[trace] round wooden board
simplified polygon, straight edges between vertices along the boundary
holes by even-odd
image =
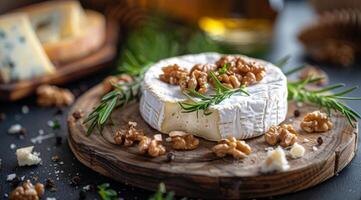
[[[210,150],[215,143],[201,139],[199,148],[192,151],[175,151],[171,149],[170,145],[164,142],[168,151],[172,151],[176,158],[171,162],[167,162],[167,156],[155,158],[137,154],[137,146],[127,148],[113,144],[112,139],[115,130],[125,126],[128,121],[136,121],[139,128],[144,129],[145,133],[151,135],[158,132],[145,123],[139,113],[137,102],[132,102],[122,109],[117,109],[112,115],[112,121],[107,124],[101,136],[97,131],[87,138],[86,133],[87,128],[83,124],[83,119],[76,120],[71,114],[76,110],[81,109],[86,116],[99,102],[102,92],[102,86],[98,85],[79,98],[70,112],[68,119],[69,136],[68,141],[71,148],[78,160],[93,170],[118,181],[125,182],[135,186],[155,191],[160,182],[164,182],[168,190],[175,191],[176,195],[185,196],[217,199],[228,199],[250,198],[270,196],[294,192],[311,187],[324,181],[340,172],[354,157],[357,147],[357,140],[358,130],[349,125],[346,119],[335,112],[332,117],[334,127],[331,131],[324,133],[307,134],[299,129],[299,123],[305,113],[318,109],[309,105],[300,106],[290,102],[286,123],[292,123],[299,132],[298,142],[306,148],[306,153],[304,157],[299,159],[292,159],[288,157],[290,167],[289,171],[269,174],[260,174],[259,168],[266,155],[265,148],[269,147],[265,142],[263,137],[258,137],[246,141],[252,148],[253,152],[250,156],[242,160],[236,160],[231,157],[217,158]],[[301,110],[301,116],[295,118],[293,114],[295,109]],[[317,137],[322,137],[323,141],[322,145],[317,144]],[[312,146],[317,146],[318,150],[314,151]],[[310,142],[303,142],[306,137]]]

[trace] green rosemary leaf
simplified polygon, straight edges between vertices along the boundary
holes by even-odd
[[[279,60],[275,62],[275,65],[282,69],[288,62],[291,57],[290,55],[287,55],[285,56]]]
[[[297,72],[301,70],[306,67],[305,63],[304,65],[302,65],[292,69],[291,70],[284,73],[287,77],[288,76]]]
[[[209,97],[207,97],[193,89],[191,89],[187,91],[194,96],[204,100],[207,99],[209,99]]]
[[[214,73],[214,72],[211,71],[210,74],[211,78],[214,80],[215,84],[215,88],[217,93],[222,93],[222,92],[230,90],[230,89],[224,86],[218,79]]]
[[[345,90],[341,92],[340,92],[330,95],[327,96],[342,96],[351,92],[358,88],[357,86],[350,88]]]
[[[347,97],[339,96],[335,96],[335,98],[342,100],[361,100],[361,97]]]
[[[228,69],[228,67],[231,65],[229,63],[225,63],[219,71],[220,76],[221,75],[226,73]]]
[[[312,91],[315,93],[322,93],[330,91],[335,89],[340,88],[346,86],[343,84],[335,84],[337,85],[333,85],[322,88],[323,89]]]

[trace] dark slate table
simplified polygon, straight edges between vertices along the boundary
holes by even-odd
[[[96,192],[95,186],[102,183],[110,183],[111,187],[118,191],[121,198],[126,199],[145,199],[154,193],[152,192],[130,186],[122,183],[118,183],[102,176],[97,173],[92,171],[77,161],[67,145],[66,138],[67,134],[66,117],[68,109],[64,109],[62,114],[55,108],[41,108],[37,106],[35,97],[32,97],[13,103],[0,102],[0,113],[6,113],[6,119],[0,123],[0,157],[2,160],[2,165],[0,171],[0,190],[1,198],[6,199],[4,195],[10,191],[12,186],[6,179],[8,174],[15,173],[20,177],[27,179],[37,179],[43,183],[48,178],[53,179],[57,188],[56,192],[47,191],[45,197],[55,197],[58,199],[79,199],[79,191],[85,186],[90,185],[90,191],[86,192],[87,199],[99,199]],[[295,36],[302,26],[313,20],[314,14],[309,6],[303,2],[287,2],[285,9],[281,14],[276,29],[274,47],[267,56],[266,59],[273,61],[288,54],[292,55],[291,65],[305,62],[303,55],[302,49]],[[317,186],[303,191],[277,197],[273,197],[273,199],[324,199],[330,200],[337,199],[359,200],[361,197],[361,156],[359,152],[350,164],[337,176]],[[21,147],[32,145],[31,138],[38,136],[40,128],[44,131],[44,135],[51,133],[56,133],[58,140],[56,137],[45,140],[40,144],[35,144],[35,151],[40,152],[43,163],[42,165],[29,167],[17,167],[17,163],[15,153],[15,149],[11,149],[11,144]],[[324,67],[329,75],[332,83],[342,82],[350,86],[355,85],[361,85],[361,66],[355,66],[351,69],[345,69],[334,67]],[[110,69],[70,84],[66,86],[76,93],[82,93],[88,88],[100,82],[106,75],[110,73]],[[27,133],[24,139],[20,139],[16,136],[7,134],[8,128],[14,124],[20,124],[27,129]],[[49,120],[53,120],[58,119],[61,125],[61,129],[53,131],[47,124]],[[361,112],[360,102],[351,102],[348,104],[359,112]],[[72,179],[77,176],[80,177],[78,185],[70,184]],[[54,163],[51,158],[54,154],[58,156],[62,162]],[[22,109],[24,105],[29,106],[29,113],[23,114]],[[361,97],[361,89],[353,94]],[[60,137],[63,143],[57,145],[57,140],[59,144]]]

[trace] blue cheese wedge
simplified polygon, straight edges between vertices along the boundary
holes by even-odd
[[[29,16],[31,24],[37,35],[42,44],[52,43],[57,42],[63,39],[77,35],[82,31],[83,25],[85,22],[85,16],[84,11],[78,1],[50,1],[25,7],[17,10],[19,12],[24,12]]]
[[[38,76],[54,72],[54,67],[48,58],[34,32],[32,28],[27,14],[15,13],[13,14],[0,16],[0,82],[8,83],[12,81],[28,79]]]
[[[182,92],[178,85],[171,85],[159,80],[159,76],[162,72],[162,67],[172,64],[176,64],[189,70],[196,64],[215,63],[222,55],[215,53],[202,53],[204,54],[189,55],[171,58],[163,60],[155,64],[146,72],[142,88],[142,97],[140,103],[140,112],[143,118],[149,125],[163,133],[168,133],[175,130],[184,131],[209,140],[215,141],[232,136],[238,139],[245,139],[255,137],[263,134],[268,130],[271,125],[276,125],[284,121],[287,113],[287,81],[285,76],[278,67],[264,61],[254,59],[242,56],[243,58],[260,63],[266,68],[266,76],[258,83],[246,88],[250,96],[238,93],[226,99],[219,104],[210,107],[211,115],[205,115],[200,111],[197,117],[197,112],[189,113],[184,113],[178,103],[188,99]],[[208,91],[211,93],[215,91]]]

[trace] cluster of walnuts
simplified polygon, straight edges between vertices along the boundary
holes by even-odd
[[[304,118],[300,125],[303,130],[309,133],[316,132],[325,132],[331,129],[333,126],[332,122],[329,119],[326,113],[323,113],[318,110],[307,114]]]
[[[262,80],[266,74],[266,71],[264,67],[260,65],[255,62],[251,62],[244,59],[239,56],[223,56],[215,63],[218,69],[215,73],[217,77],[226,87],[233,88],[238,88],[242,85],[246,86],[254,84]]]
[[[67,89],[63,89],[56,86],[48,85],[42,85],[37,88],[36,94],[37,92],[37,103],[41,106],[47,107],[54,106],[60,107],[63,106],[67,106],[71,105],[74,101],[74,95]]]
[[[193,89],[200,93],[205,93],[207,90],[207,86],[209,82],[213,86],[215,85],[214,80],[210,77],[210,72],[214,72],[218,80],[225,86],[231,89],[254,84],[260,81],[265,77],[266,71],[264,67],[259,65],[255,62],[251,62],[244,59],[238,56],[223,56],[214,64],[198,64],[194,65],[190,71],[175,64],[166,66],[162,68],[163,73],[159,77],[160,80],[167,83],[175,85],[180,85],[182,90]]]
[[[114,86],[114,84],[129,83],[133,81],[133,79],[130,75],[126,74],[122,74],[118,76],[109,76],[103,80],[102,84],[103,88],[103,92],[106,93],[107,93],[115,89]]]
[[[129,121],[128,126],[126,130],[120,130],[115,133],[114,138],[114,143],[125,146],[132,146],[134,143],[138,143],[138,150],[140,154],[147,154],[153,157],[163,156],[166,152],[166,148],[162,145],[162,138],[161,134],[155,134],[152,138],[145,136],[143,130],[136,129],[137,123]],[[173,131],[169,133],[170,139],[171,144],[172,142],[172,148],[178,150],[191,150],[196,149],[199,145],[199,140],[191,134],[181,131]]]
[[[36,183],[35,186],[29,181],[31,180],[26,180],[22,185],[17,187],[10,193],[9,200],[27,200],[25,199],[34,200],[38,200],[43,196],[44,192],[44,185],[40,183]]]
[[[141,130],[136,129],[137,123],[135,122],[130,122],[132,121],[128,122],[128,126],[127,130],[121,130],[116,132],[114,136],[114,140],[116,144],[127,146],[131,146],[136,142],[138,142],[138,149],[141,154],[143,154],[147,153],[151,156],[153,157],[157,157],[165,154],[166,153],[166,149],[165,148],[162,144],[162,136],[159,134],[154,135],[154,138],[152,139],[144,135],[143,131]]]
[[[271,145],[275,145],[279,143],[282,147],[287,147],[292,145],[296,142],[297,138],[297,133],[293,126],[290,124],[283,124],[279,126],[272,125],[269,129],[265,134],[264,136],[267,143]]]
[[[218,144],[213,147],[212,150],[218,157],[223,157],[227,155],[227,154],[232,156],[235,158],[241,159],[247,157],[252,151],[251,147],[244,141],[240,140],[238,140],[234,137],[228,137],[227,139],[223,139],[218,142]]]
[[[297,132],[291,124],[283,124],[279,126],[272,125],[269,129],[264,136],[266,142],[270,145],[275,145],[279,143],[282,147],[287,147],[292,145],[296,143],[297,137]],[[321,132],[325,132],[329,130],[333,127],[333,123],[330,120],[326,113],[322,113],[322,112],[319,110],[306,114],[303,120],[300,124],[301,129],[308,133]]]

